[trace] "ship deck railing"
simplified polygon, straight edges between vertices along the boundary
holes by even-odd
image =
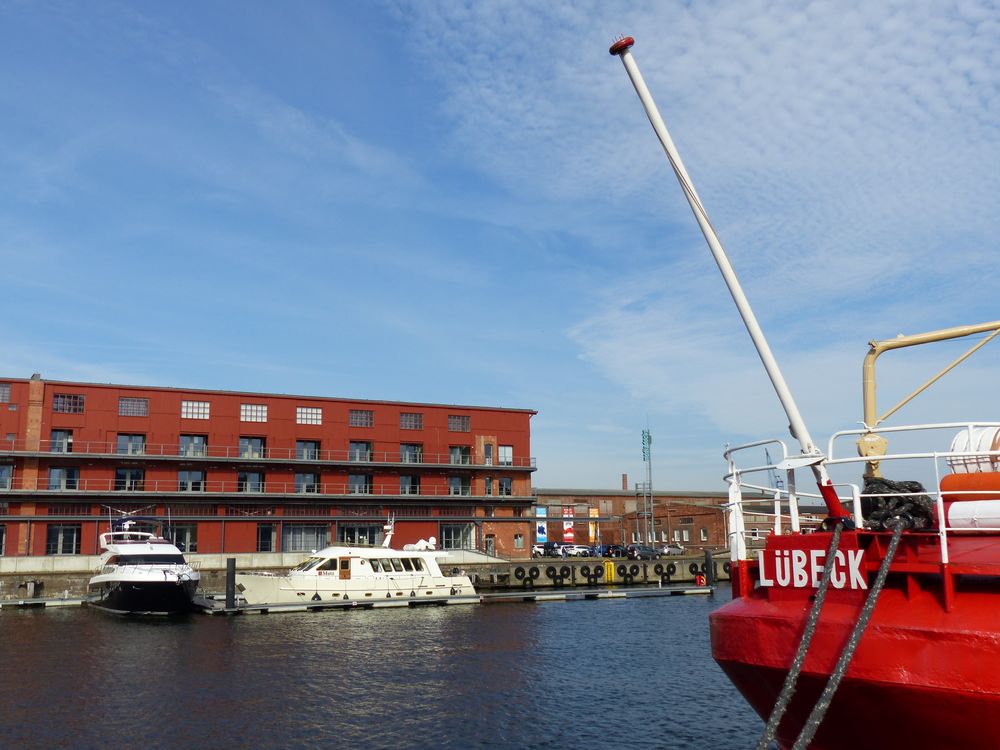
[[[952,572],[1000,575],[1000,561],[983,537],[1000,533],[1000,527],[978,526],[974,529],[948,526],[941,478],[948,473],[973,473],[986,465],[1000,474],[1000,450],[965,450],[901,451],[874,457],[857,455],[855,441],[868,433],[891,436],[892,440],[908,443],[919,437],[926,443],[928,433],[946,434],[950,441],[961,431],[968,431],[970,446],[976,430],[1000,427],[1000,422],[952,422],[838,431],[830,437],[825,462],[842,505],[851,512],[856,528],[864,529],[863,499],[885,494],[863,494],[863,476],[867,462],[878,460],[881,474],[895,480],[918,480],[924,487],[923,492],[900,493],[900,497],[926,495],[936,505],[936,527],[927,531],[940,537],[938,551],[926,550],[919,561],[913,562],[916,568],[938,569],[943,565],[957,566]],[[798,454],[791,454],[782,439],[766,439],[727,448],[724,454],[730,468],[724,479],[730,484],[729,500],[726,504],[730,555],[732,561],[749,560],[753,551],[762,547],[768,534],[807,533],[818,528],[826,514],[824,500],[816,488],[810,462]],[[1000,493],[1000,486],[984,490],[960,490],[961,497],[971,500],[983,495],[995,500]],[[851,439],[850,448],[843,447]],[[754,459],[763,455],[764,461]]]

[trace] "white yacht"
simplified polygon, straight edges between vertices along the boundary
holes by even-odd
[[[100,566],[89,582],[90,605],[118,614],[167,615],[191,611],[193,596],[200,580],[200,574],[186,562],[180,550],[171,542],[152,533],[131,530],[130,521],[122,524],[122,529],[100,534],[100,542],[102,550]]]
[[[236,573],[236,586],[248,605],[274,605],[334,603],[347,603],[371,607],[477,603],[479,598],[469,576],[460,574],[446,575],[440,570],[439,559],[448,556],[447,552],[434,550],[434,538],[397,550],[390,548],[392,521],[386,527],[388,534],[382,547],[333,546],[314,552],[300,564],[284,574],[258,572]]]

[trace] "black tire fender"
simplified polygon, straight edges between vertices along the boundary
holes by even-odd
[[[528,575],[529,575],[532,580],[537,579],[540,575],[540,569],[536,566],[532,566],[529,571]]]
[[[589,577],[591,573],[590,566],[585,564],[580,569],[580,573],[585,577]]]
[[[695,575],[699,573],[699,567],[697,563],[691,562],[688,568],[691,575]]]
[[[638,575],[640,569],[637,564],[630,565],[629,572],[630,576],[634,577]]]
[[[526,576],[526,570],[522,567],[517,567],[514,572],[514,575],[517,580],[523,580]]]
[[[571,570],[569,566],[563,565],[559,570],[559,576],[562,578],[568,578],[571,574]]]
[[[663,576],[664,569],[663,565],[659,563],[654,565],[654,573],[659,576]]]
[[[676,567],[675,563],[671,562],[666,567],[666,571],[667,575],[674,575],[676,572]]]
[[[557,577],[557,571],[555,567],[550,565],[546,568],[545,573],[548,578],[553,579]]]
[[[731,562],[727,561],[723,563],[723,570],[727,575],[730,574],[731,570]]]
[[[628,574],[628,569],[626,565],[622,564],[617,566],[617,572],[619,576],[624,577]]]

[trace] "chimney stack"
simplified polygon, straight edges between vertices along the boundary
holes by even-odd
[[[622,473],[622,483],[621,488],[624,492],[628,490],[628,477],[627,473]]]

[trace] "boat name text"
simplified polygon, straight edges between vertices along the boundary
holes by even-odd
[[[815,588],[819,586],[825,562],[826,552],[820,549],[805,550],[795,549],[791,550],[758,550],[760,578],[760,585],[767,587]],[[867,590],[867,580],[862,570],[862,562],[863,550],[837,550],[835,556],[830,581],[833,588],[840,589],[848,588]]]

